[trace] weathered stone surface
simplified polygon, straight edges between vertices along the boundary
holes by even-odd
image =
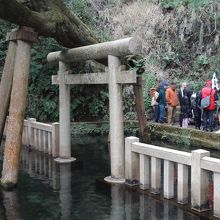
[[[52,76],[52,84],[57,84],[61,83],[68,84],[108,84],[109,82],[109,73],[107,72],[92,73],[80,74],[68,74],[68,71],[67,74],[63,74],[63,76],[57,75]],[[136,75],[135,71],[119,71],[116,75],[116,83],[123,84],[127,83],[130,84],[136,83]]]
[[[108,56],[109,76],[109,98],[110,132],[110,136],[111,168],[111,177],[114,178],[124,178],[125,174],[125,167],[124,163],[125,159],[124,134],[123,117],[123,109],[122,92],[121,85],[120,85],[116,83],[117,75],[118,70],[120,66],[120,61],[118,57],[110,56]]]
[[[48,62],[62,61],[65,62],[75,62],[94,59],[95,60],[106,58],[110,55],[114,56],[119,57],[125,56],[133,54],[137,54],[141,53],[142,48],[141,43],[138,39],[134,38],[126,38],[124,39],[96,44],[88,46],[80,47],[63,51],[53,52],[48,54],[47,58]]]

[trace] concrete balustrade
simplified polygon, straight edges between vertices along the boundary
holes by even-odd
[[[31,118],[27,120],[24,120],[23,127],[22,140],[22,144],[27,146],[31,146],[32,148],[42,152],[47,153],[53,156],[54,157],[58,157],[59,155],[59,123],[46,124],[46,123],[37,122],[35,118]],[[4,131],[5,130],[6,132],[7,123],[7,119]],[[5,131],[3,135],[6,135]]]
[[[48,124],[35,121],[37,120],[32,118],[31,118],[29,119],[24,121],[23,135],[22,140],[23,140],[22,144],[25,145],[31,146],[35,149],[41,151],[45,153],[52,154],[53,158],[54,157],[58,156],[59,152],[59,123]]]
[[[161,167],[163,163],[164,174],[163,179],[163,198],[170,199],[174,198],[174,172],[175,162],[177,165],[177,199],[178,203],[183,204],[191,203],[191,208],[199,212],[205,211],[209,209],[209,185],[210,175],[214,175],[214,200],[213,215],[218,218],[220,218],[220,159],[210,157],[210,152],[201,149],[193,151],[190,153],[169,149],[147,144],[139,143],[139,139],[135,137],[125,138],[125,173],[126,183],[129,184],[135,179],[137,183],[140,185],[140,189],[144,190],[149,189],[151,193],[159,193],[161,190]],[[189,167],[191,167],[191,199],[188,198],[189,180],[188,176],[189,174]]]

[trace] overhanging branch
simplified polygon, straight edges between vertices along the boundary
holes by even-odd
[[[91,44],[98,43],[98,40],[85,24],[74,14],[70,13],[62,1],[58,0],[48,0],[46,7],[41,8],[43,4],[38,4],[42,1],[35,0],[36,3],[34,10],[29,6],[27,7],[20,3],[15,0],[0,0],[0,18],[16,24],[18,25],[27,26],[34,28],[36,32],[40,35],[48,37],[53,37],[62,45],[69,48],[81,46]],[[36,12],[36,4],[39,7]]]

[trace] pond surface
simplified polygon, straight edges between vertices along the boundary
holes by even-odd
[[[77,161],[70,164],[66,164],[60,165],[56,163],[48,156],[27,148],[23,148],[21,154],[21,162],[18,188],[10,192],[1,191],[0,196],[0,220],[55,220],[57,219],[68,220],[72,219],[77,220],[106,220],[110,219],[114,220],[163,219],[191,219],[195,220],[200,219],[209,219],[203,216],[199,216],[188,211],[188,209],[178,205],[174,200],[169,201],[145,192],[140,192],[123,185],[109,185],[102,182],[103,178],[110,175],[110,170],[107,140],[106,138],[89,137],[85,138],[72,140],[72,152]],[[2,167],[2,157],[1,162]]]

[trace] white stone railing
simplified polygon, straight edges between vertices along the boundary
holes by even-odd
[[[59,123],[55,123],[49,124],[38,122],[33,118],[31,118],[27,120],[24,120],[23,132],[22,137],[22,144],[27,146],[31,146],[35,149],[51,155],[55,157],[59,156]],[[4,131],[4,135],[6,135],[7,127],[7,120],[6,123]]]
[[[220,218],[220,159],[209,157],[211,152],[201,149],[192,151],[191,153],[174,150],[147,144],[140,143],[138,138],[134,137],[125,138],[125,173],[126,183],[130,185],[135,185],[139,184],[141,189],[145,190],[148,189],[155,194],[162,192],[165,199],[170,199],[174,198],[174,164],[177,163],[177,202],[183,204],[189,203],[188,193],[190,184],[191,185],[191,208],[200,212],[209,209],[209,179],[212,171],[214,178],[214,201],[213,212],[214,216]],[[189,167],[191,167],[191,180],[189,184],[189,177],[188,179]],[[161,181],[161,167],[163,164],[163,181]],[[160,188],[163,184],[163,190]]]
[[[24,145],[31,146],[35,149],[52,155],[54,157],[59,156],[59,123],[45,124],[47,123],[37,122],[35,118],[31,118],[27,120],[24,120],[23,132],[22,139],[22,144]]]

